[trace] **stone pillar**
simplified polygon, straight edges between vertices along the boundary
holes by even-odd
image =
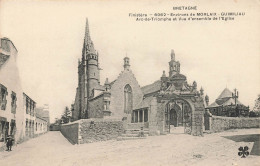
[[[142,109],[143,114],[142,119],[143,124],[144,122],[144,109]]]
[[[139,112],[141,111],[138,110],[137,123],[139,123],[140,112],[139,114]]]

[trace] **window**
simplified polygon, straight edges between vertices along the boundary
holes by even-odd
[[[26,114],[30,113],[29,112],[29,101],[27,97],[26,99]]]
[[[12,92],[11,97],[11,112],[15,114],[16,112],[16,106],[17,108],[16,103],[17,98],[16,97],[16,93]]]
[[[6,98],[7,94],[8,96],[7,89],[7,88],[1,84],[0,85],[0,92],[1,90],[0,95],[0,102],[1,110],[5,110],[6,108],[7,101]]]
[[[32,114],[32,104],[30,99],[29,104],[29,114],[32,115],[31,112]]]
[[[32,100],[32,116],[36,115],[35,114],[35,104]]]
[[[124,112],[128,114],[131,113],[132,109],[132,103],[133,105],[132,100],[132,89],[130,85],[128,84],[127,84],[124,89]]]

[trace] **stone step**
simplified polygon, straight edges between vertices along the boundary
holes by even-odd
[[[125,137],[138,137],[139,135],[139,133],[125,133],[127,134],[123,134],[120,136]]]
[[[118,136],[117,141],[130,140],[144,139],[146,139],[146,137],[119,137]]]
[[[138,133],[136,134],[122,134],[121,137],[140,137],[140,134]],[[144,132],[144,137],[147,137],[148,135],[149,134],[145,134]]]
[[[125,129],[128,131],[140,131],[142,129],[137,128],[139,129]],[[149,128],[145,128],[142,130],[146,131],[149,131]]]
[[[141,130],[137,129],[127,129],[126,131],[125,129],[125,134],[139,134]],[[142,131],[145,133],[143,134],[149,134],[149,130],[147,129]]]
[[[141,132],[139,131],[125,131],[125,134],[139,134]],[[144,134],[149,134],[149,131],[143,131]]]

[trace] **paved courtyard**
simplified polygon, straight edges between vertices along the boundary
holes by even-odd
[[[229,166],[234,165],[242,166],[240,165],[260,165],[260,155],[250,155],[245,158],[238,157],[238,148],[241,147],[248,146],[250,153],[253,147],[255,139],[255,135],[260,134],[260,129],[242,129],[240,130],[232,130],[220,133],[208,134],[203,137],[195,137],[183,134],[172,134],[160,136],[151,136],[146,139],[138,140],[116,141],[114,140],[110,141],[79,145],[72,145],[58,132],[49,132],[42,136],[30,140],[13,148],[13,151],[9,152],[0,152],[0,166],[7,166],[85,166],[91,165],[95,166],[134,166],[138,165],[143,166],[162,166],[185,165],[214,165],[218,166],[223,165]],[[244,135],[238,140],[238,135]],[[250,135],[254,136],[252,139]]]

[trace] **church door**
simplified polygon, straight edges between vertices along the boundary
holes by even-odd
[[[177,127],[178,121],[178,116],[176,110],[172,109],[170,111],[170,125],[175,125],[173,126]]]

